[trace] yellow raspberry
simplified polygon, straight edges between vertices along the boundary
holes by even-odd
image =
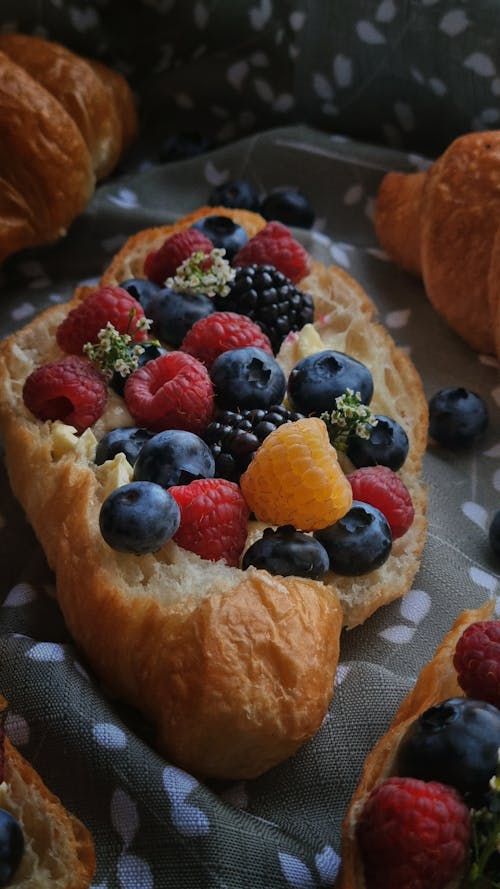
[[[330,443],[326,426],[322,420],[312,417],[285,424],[279,427],[264,440],[240,481],[242,491],[248,505],[258,520],[274,525],[290,524],[301,531],[310,531],[323,528],[337,521],[347,513],[352,503],[352,489],[337,460],[337,453]]]

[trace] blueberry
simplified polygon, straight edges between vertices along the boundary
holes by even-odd
[[[347,455],[355,467],[382,465],[396,471],[402,466],[406,459],[409,448],[408,436],[402,426],[393,419],[383,415],[375,415],[377,423],[371,430],[368,440],[355,435],[349,438],[347,448]]]
[[[144,443],[152,437],[153,433],[145,429],[136,427],[127,427],[123,428],[116,428],[107,433],[99,442],[96,449],[95,462],[99,466],[108,460],[112,460],[120,452],[124,454],[128,462],[133,466]]]
[[[488,414],[486,406],[482,398],[475,393],[461,387],[439,390],[431,399],[429,403],[429,432],[431,437],[442,446],[452,449],[470,446],[483,434],[488,424]]]
[[[497,557],[500,558],[500,509],[495,514],[490,525],[488,537],[491,548]]]
[[[259,207],[259,198],[257,190],[249,181],[241,179],[234,179],[212,189],[209,195],[207,202],[209,206],[224,206],[228,208],[238,208],[253,211],[257,211]]]
[[[345,393],[348,388],[360,393],[361,400],[366,406],[370,403],[373,393],[373,378],[368,368],[357,360],[343,353],[330,350],[323,350],[300,360],[290,373],[288,384],[288,395],[295,409],[307,415],[314,414],[318,415],[326,411],[331,412],[335,407],[335,398]]]
[[[143,351],[138,357],[138,368],[142,367],[150,361],[155,359],[167,353],[167,350],[162,348],[154,343],[141,343]],[[126,382],[130,373],[125,376],[115,371],[109,382],[110,387],[118,394],[123,396]],[[132,351],[133,346],[129,347]]]
[[[242,568],[245,569],[252,565],[258,568],[263,569],[274,575],[287,576],[292,575],[312,579],[321,579],[328,570],[329,566],[328,554],[322,545],[312,536],[295,530],[293,526],[287,525],[276,529],[266,528],[262,537],[249,547],[243,557]]]
[[[194,133],[177,133],[171,134],[164,138],[160,145],[159,152],[159,159],[162,163],[166,163],[193,158],[208,151],[211,147],[211,142],[204,134]]]
[[[267,220],[277,220],[288,226],[295,226],[308,229],[312,227],[315,219],[315,213],[309,200],[300,190],[286,189],[276,189],[266,196],[260,204],[260,213]]]
[[[248,240],[248,234],[242,226],[236,224],[229,217],[220,215],[203,217],[193,224],[192,228],[197,230],[204,234],[213,244],[215,248],[224,248],[226,252],[225,258],[230,262],[239,250]]]
[[[368,573],[384,564],[390,554],[392,545],[392,535],[386,518],[379,510],[369,504],[354,500],[348,513],[334,524],[314,533],[315,538],[320,541],[328,553],[331,570],[339,575],[356,576]]]
[[[171,494],[158,484],[147,481],[135,481],[114,489],[104,501],[100,510],[99,523],[102,536],[108,545],[117,551],[139,555],[158,551],[164,543],[174,535],[180,525],[180,509]]]
[[[223,353],[216,359],[211,368],[210,375],[215,391],[216,402],[221,407],[228,409],[267,408],[275,404],[280,404],[286,391],[286,380],[283,370],[274,358],[262,349],[250,346],[245,348],[230,350]]]
[[[151,300],[148,307],[148,314],[153,322],[153,329],[157,336],[166,344],[176,348],[180,346],[184,337],[196,321],[213,313],[215,309],[213,301],[207,295],[196,293],[178,293],[164,286]]]
[[[24,838],[22,830],[18,822],[10,813],[3,809],[0,809],[0,886],[7,886],[16,872],[22,857],[24,850]]]
[[[134,467],[134,479],[155,482],[165,488],[175,485],[185,485],[196,479],[214,477],[215,471],[215,464],[213,455],[208,445],[195,434],[187,431],[173,430],[166,430],[155,435],[143,445]]]
[[[481,803],[482,798],[487,794],[489,781],[496,771],[500,741],[500,711],[495,707],[482,701],[461,697],[449,699],[425,711],[410,727],[400,745],[396,767],[398,774],[428,781],[436,780],[454,787],[473,804]]]
[[[137,278],[131,278],[117,285],[125,290],[141,304],[147,316],[149,304],[152,298],[162,289],[161,286],[147,279]]]

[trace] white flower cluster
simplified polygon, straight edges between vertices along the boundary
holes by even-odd
[[[330,421],[343,429],[349,425],[351,433],[361,438],[366,439],[370,437],[371,428],[377,425],[377,420],[369,407],[361,402],[361,396],[359,392],[355,392],[351,389],[347,388],[344,394],[335,398],[336,409],[331,414]]]
[[[105,328],[101,329],[97,336],[97,343],[86,343],[83,348],[84,352],[91,361],[96,364],[103,373],[110,378],[115,371],[123,377],[127,376],[138,367],[139,356],[144,352],[144,348],[139,344],[129,347],[133,337],[127,333],[120,333],[109,320]],[[139,318],[135,330],[149,330],[152,323],[148,318]]]
[[[225,258],[225,248],[215,248],[208,255],[201,251],[196,251],[177,268],[175,276],[166,280],[165,285],[179,293],[202,293],[212,298],[218,295],[223,297],[228,295],[230,291],[229,284],[234,280],[236,272]]]

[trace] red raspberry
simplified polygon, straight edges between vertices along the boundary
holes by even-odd
[[[403,536],[412,524],[414,517],[414,509],[410,493],[402,481],[390,468],[380,465],[359,468],[346,476],[353,490],[353,499],[368,503],[381,511],[386,518],[390,526],[393,540]]]
[[[244,266],[253,264],[264,265],[272,265],[281,272],[294,283],[298,282],[309,273],[309,257],[303,246],[293,238],[289,230],[281,222],[273,221],[266,224],[264,228],[241,248],[233,259],[233,266]]]
[[[220,478],[196,480],[185,486],[171,486],[169,492],[179,505],[181,512],[181,521],[179,529],[173,538],[178,545],[208,560],[215,561],[222,559],[229,565],[235,567],[239,565],[240,557],[246,542],[249,511],[240,489],[236,483]]]
[[[23,400],[27,408],[40,420],[60,420],[82,432],[98,420],[104,410],[107,397],[107,387],[103,377],[86,358],[75,356],[67,356],[62,359],[42,366],[31,373],[26,380],[23,389]]]
[[[210,369],[216,358],[225,351],[251,346],[261,348],[269,354],[273,355],[272,347],[269,339],[263,332],[259,326],[246,316],[230,312],[216,312],[197,321],[186,335],[180,347],[182,351],[193,355]]]
[[[132,373],[126,381],[124,393],[125,401],[130,412],[138,425],[157,432],[169,429],[183,430],[201,434],[212,418],[214,397],[212,383],[204,365],[193,357],[179,351],[172,351],[151,361]]]
[[[500,708],[500,621],[495,620],[477,622],[466,628],[457,644],[453,660],[459,684],[467,696],[485,701]]]
[[[110,286],[101,288],[89,294],[86,299],[73,309],[59,326],[56,333],[57,343],[63,351],[72,354],[82,354],[84,345],[88,342],[96,343],[98,339],[98,333],[109,321],[121,333],[129,333],[135,343],[146,340],[148,336],[147,331],[137,330],[137,323],[145,316],[141,305],[126,291],[119,287]]]
[[[183,232],[179,232],[169,237],[159,249],[148,254],[144,263],[144,273],[148,279],[158,284],[164,284],[167,278],[174,276],[178,267],[194,252],[202,251],[209,255],[213,248],[213,243],[204,235],[195,229],[190,229]]]
[[[456,879],[467,857],[471,832],[469,810],[455,789],[437,782],[424,782],[415,778],[388,778],[373,790],[361,814],[357,827],[357,836],[364,866],[367,889],[442,889],[450,881]]]

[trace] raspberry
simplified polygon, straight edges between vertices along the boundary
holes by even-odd
[[[185,336],[179,349],[192,355],[202,362],[210,369],[216,358],[224,352],[248,346],[254,346],[262,349],[272,355],[272,347],[269,339],[263,332],[260,327],[244,315],[231,312],[216,312],[197,321]]]
[[[213,387],[206,368],[196,359],[180,351],[172,351],[151,361],[131,374],[126,383],[124,393],[125,401],[129,410],[137,424],[155,432],[171,429],[183,430],[201,434],[209,423],[213,412]]]
[[[150,252],[146,257],[144,264],[144,273],[148,279],[160,285],[164,284],[167,278],[174,276],[178,267],[193,253],[197,251],[202,251],[208,254],[213,250],[213,244],[207,237],[197,230],[191,229],[183,232],[179,232],[168,238],[158,250]]]
[[[170,486],[169,491],[179,505],[181,512],[181,521],[179,529],[173,539],[181,547],[197,554],[202,558],[213,561],[224,559],[228,565],[237,567],[246,541],[249,511],[238,485],[225,479],[197,479],[186,486]]]
[[[30,374],[26,380],[23,389],[23,399],[27,408],[40,420],[60,420],[82,432],[96,421],[103,413],[107,397],[107,388],[104,379],[87,359],[77,356],[67,356],[60,360],[41,366]]]
[[[471,832],[469,810],[454,789],[438,782],[426,782],[411,778],[388,778],[373,790],[360,816],[357,828],[357,836],[364,866],[367,889],[440,889],[458,877],[467,857]]]
[[[485,701],[500,708],[500,621],[491,620],[476,622],[465,629],[457,644],[453,661],[459,684],[466,694],[470,697]]]
[[[137,323],[144,318],[144,312],[142,307],[127,291],[120,287],[110,286],[101,288],[89,294],[86,299],[73,309],[59,326],[56,333],[57,343],[62,350],[68,353],[77,355],[82,354],[84,345],[88,342],[96,343],[98,339],[98,333],[109,321],[121,334],[128,333],[134,342],[140,342],[146,340],[148,335],[146,330],[137,330]]]
[[[391,529],[393,540],[403,536],[412,524],[414,517],[414,510],[411,495],[401,479],[388,467],[381,465],[363,467],[347,475],[347,479],[351,485],[353,493],[353,499],[367,503],[379,509],[386,518]]]
[[[280,222],[274,221],[268,223],[259,233],[252,238],[238,251],[233,261],[233,266],[244,266],[253,264],[262,265],[271,265],[280,271],[293,283],[297,283],[309,273],[309,257],[303,246],[293,238],[289,230]]]
[[[272,525],[293,525],[296,529],[307,531],[323,528],[335,522],[347,513],[352,504],[352,490],[338,463],[336,451],[330,444],[326,425],[318,418],[305,418],[280,426],[265,439],[240,481],[243,494],[250,508],[258,519]]]

